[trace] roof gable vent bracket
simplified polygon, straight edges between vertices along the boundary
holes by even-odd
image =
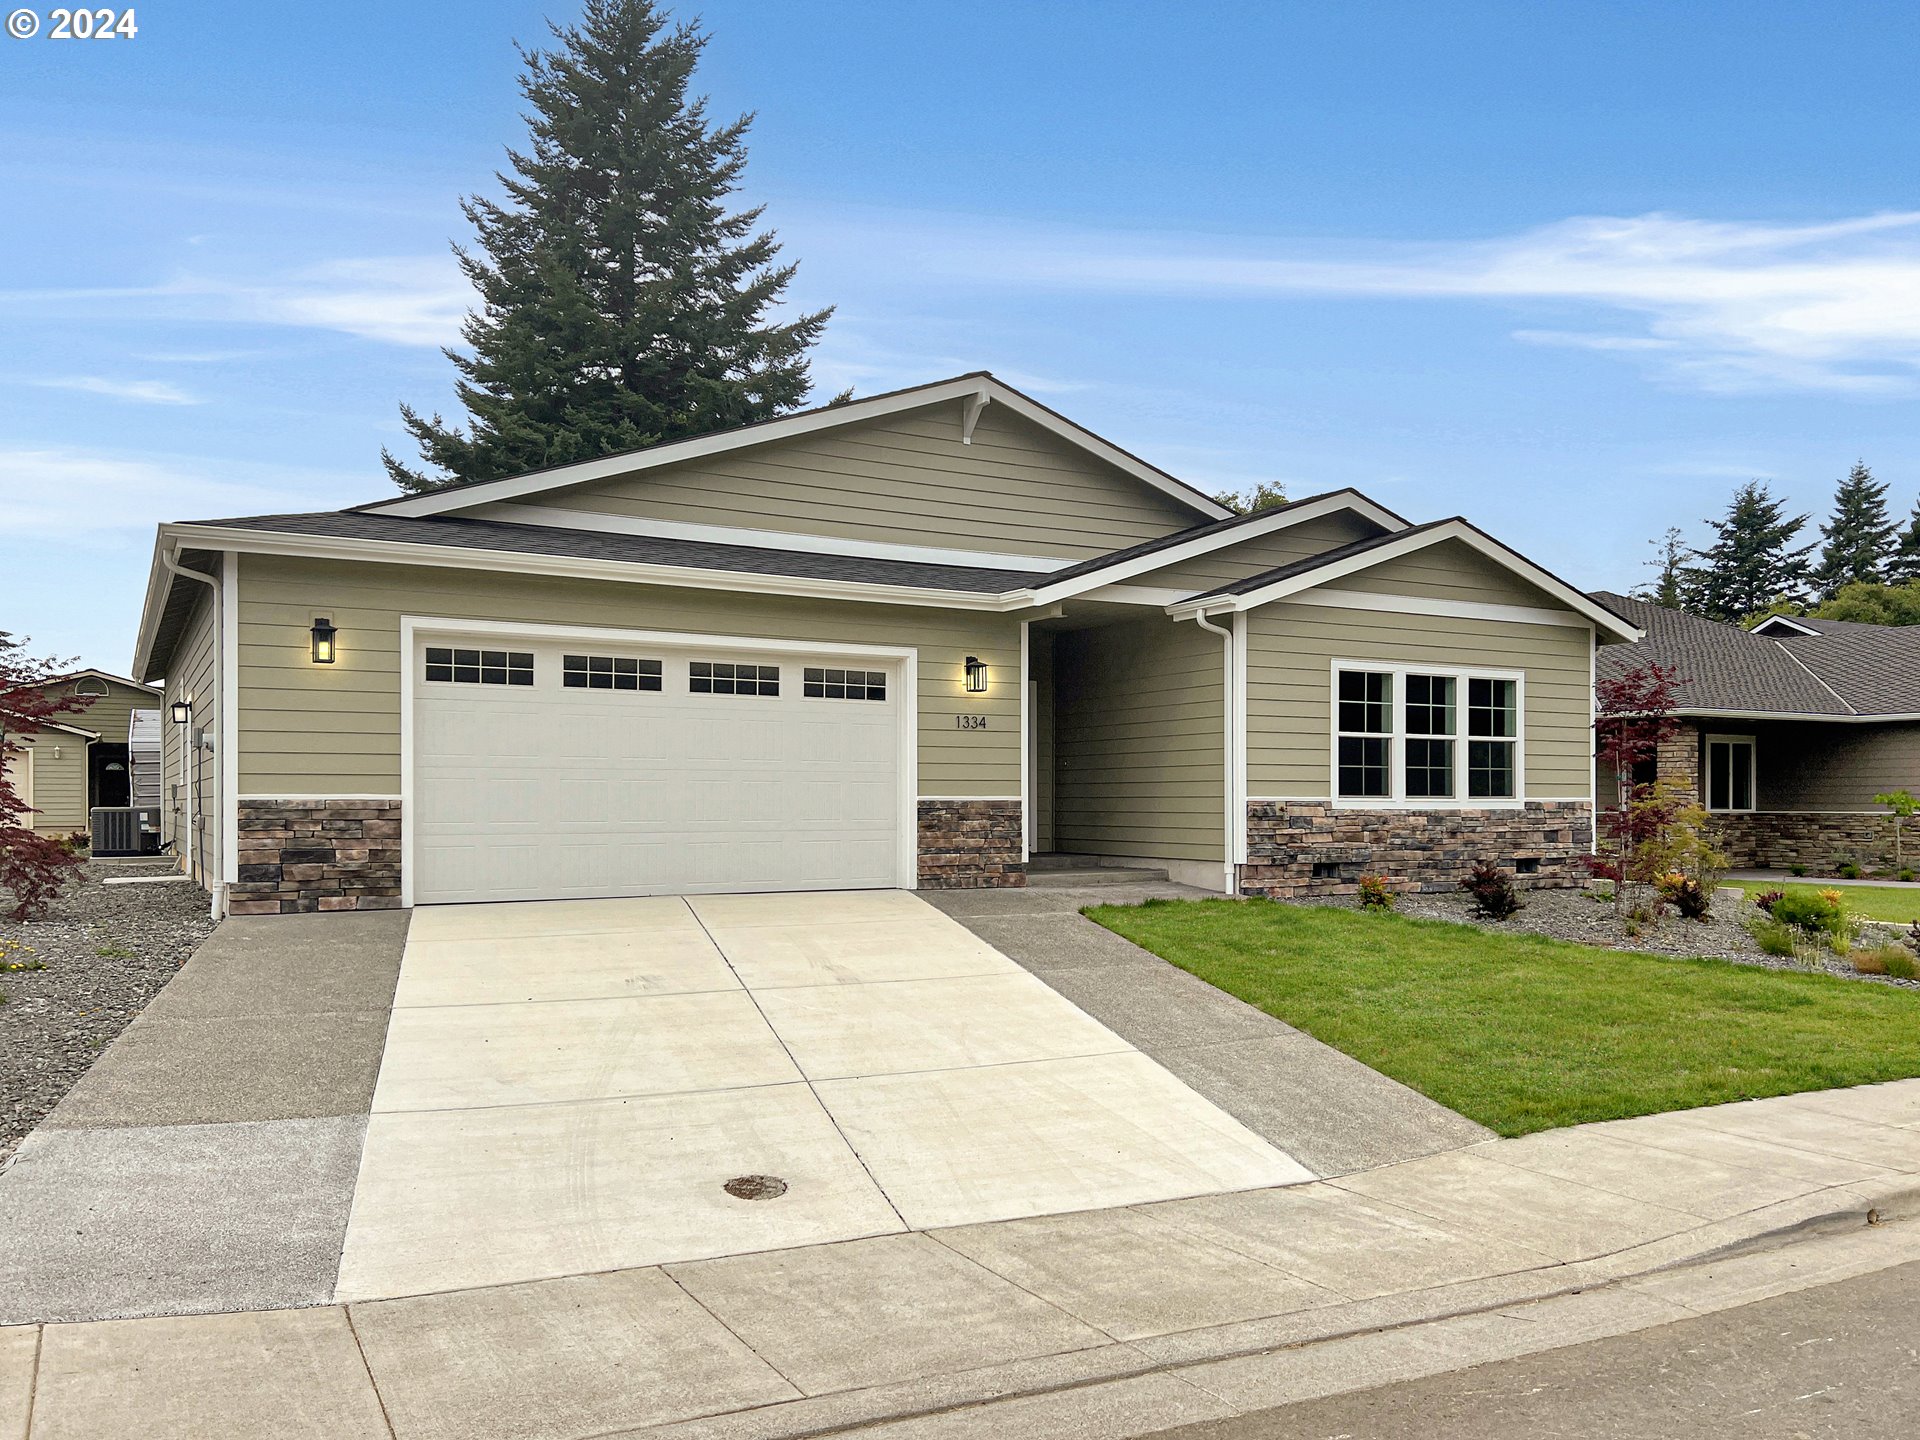
[[[961,432],[961,444],[971,445],[975,428],[982,412],[991,403],[992,397],[986,389],[982,388],[966,398],[963,412]]]

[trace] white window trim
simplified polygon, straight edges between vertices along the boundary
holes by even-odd
[[[1329,793],[1334,809],[1508,810],[1523,809],[1527,796],[1525,772],[1526,700],[1524,671],[1343,658],[1334,658],[1329,665]],[[1343,670],[1391,675],[1392,721],[1389,779],[1391,792],[1385,797],[1343,797],[1339,790],[1339,675]],[[1455,795],[1447,797],[1408,797],[1405,793],[1405,727],[1406,677],[1411,675],[1452,677],[1456,683],[1454,751]],[[1508,680],[1515,683],[1514,794],[1511,798],[1473,798],[1468,796],[1468,739],[1468,727],[1467,681],[1474,679]]]
[[[896,858],[897,888],[918,889],[918,649],[700,633],[650,631],[535,623],[402,615],[399,622],[400,646],[406,677],[401,687],[401,794],[402,906],[414,907],[414,878],[417,873],[414,708],[418,682],[421,641],[439,634],[521,637],[536,642],[601,642],[633,648],[670,648],[697,653],[704,650],[857,657],[892,670],[891,681],[897,690],[898,791],[899,834]]]
[[[1711,814],[1746,814],[1759,812],[1758,757],[1757,736],[1753,734],[1709,733],[1703,737],[1704,745],[1702,757],[1700,796]],[[1750,765],[1750,805],[1746,807],[1716,807],[1711,804],[1712,748],[1716,744],[1746,745],[1751,752]]]

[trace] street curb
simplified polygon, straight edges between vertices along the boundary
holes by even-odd
[[[1684,1278],[1692,1273],[1769,1259],[1784,1250],[1825,1246],[1850,1255],[1866,1240],[1868,1254],[1886,1256],[1846,1272],[1858,1274],[1920,1258],[1920,1227],[1902,1228],[1898,1221],[1920,1218],[1920,1188],[1904,1175],[1895,1182],[1860,1182],[1824,1189],[1612,1254],[1410,1293],[1352,1301],[1307,1311],[1013,1362],[957,1374],[831,1394],[621,1432],[621,1436],[684,1440],[797,1440],[898,1423],[1021,1407],[1032,1412],[1003,1433],[1042,1433],[1039,1406],[1089,1402],[1103,1388],[1131,1386],[1148,1377],[1164,1376],[1221,1414],[1233,1414],[1507,1358],[1691,1318],[1727,1305],[1686,1303]],[[1206,1417],[1172,1411],[1158,1419],[1132,1395],[1126,1408],[1144,1424],[1106,1435],[1142,1434]],[[1770,1288],[1773,1294],[1847,1277],[1811,1269],[1803,1283]],[[1525,1325],[1505,1317],[1518,1307],[1530,1307]],[[1417,1355],[1387,1355],[1393,1346]],[[1418,1331],[1424,1344],[1406,1343]]]

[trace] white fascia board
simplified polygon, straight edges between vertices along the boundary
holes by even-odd
[[[145,675],[153,641],[164,600],[170,589],[172,576],[161,562],[161,557],[173,543],[169,533],[171,527],[162,524],[157,530],[137,634],[132,673],[138,676]]]
[[[525,475],[382,502],[362,508],[372,512],[409,516],[428,516],[463,510],[479,504],[507,500],[791,438],[911,410],[982,395],[1200,513],[1220,520],[1233,513],[1194,489],[1067,420],[989,376],[967,376],[895,393],[814,410],[787,418]]]
[[[682,522],[510,502],[494,502],[480,508],[471,518],[589,532],[623,534],[740,546],[749,548],[816,553],[966,567],[1050,573],[1078,563],[1072,559],[865,540],[782,531]]]
[[[1774,628],[1783,628],[1798,636],[1805,637],[1817,637],[1824,633],[1814,628],[1807,626],[1785,616],[1774,615],[1756,625],[1750,633],[1770,637]]]
[[[1002,612],[1027,607],[1029,591],[998,594],[784,576],[457,547],[195,526],[166,527],[192,548],[208,548],[247,553],[478,570],[746,592]]]
[[[86,677],[93,677],[105,680],[149,694],[154,693],[154,687],[123,676],[91,667],[87,667],[64,673],[49,684],[76,680]]]
[[[61,722],[49,720],[42,720],[37,723],[37,731],[57,731],[94,741],[101,739],[101,733]],[[16,733],[12,738],[28,744],[32,743],[32,736],[21,736]]]
[[[1168,608],[1174,618],[1181,619],[1201,610],[1210,614],[1255,609],[1449,540],[1458,540],[1551,595],[1602,632],[1621,641],[1638,641],[1644,633],[1580,592],[1464,522],[1451,521],[1388,541],[1367,551],[1305,571],[1244,594],[1197,597]]]
[[[1118,584],[1136,576],[1171,566],[1341,511],[1357,513],[1390,531],[1404,530],[1407,523],[1355,492],[1341,491],[1179,544],[1169,546],[1050,585],[1037,587],[1033,592],[1033,604],[1045,604]],[[1223,601],[1206,606],[1208,610],[1228,608]]]

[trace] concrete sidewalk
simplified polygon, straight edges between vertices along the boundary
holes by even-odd
[[[1481,1144],[1308,1185],[896,1235],[775,1252],[339,1306],[0,1329],[0,1437],[252,1435],[349,1437],[789,1436],[873,1424],[890,1440],[940,1436],[1137,1434],[1652,1325],[1920,1256],[1920,1227],[1865,1223],[1903,1217],[1920,1194],[1920,1080],[1610,1123]]]

